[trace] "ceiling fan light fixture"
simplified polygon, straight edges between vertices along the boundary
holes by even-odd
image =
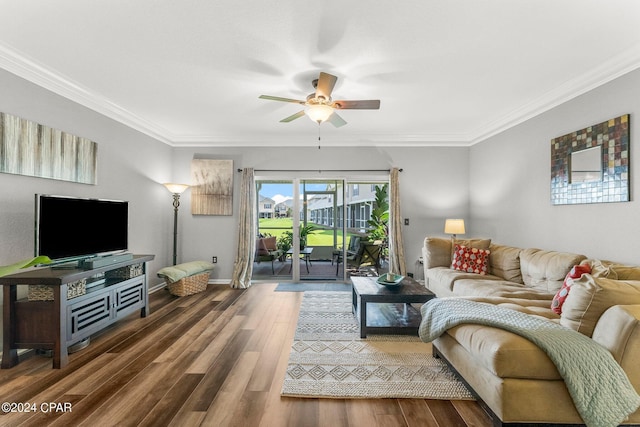
[[[329,119],[329,118],[333,113],[333,108],[328,105],[324,104],[316,104],[314,105],[310,105],[305,111],[306,115],[313,121],[319,124],[324,122]]]

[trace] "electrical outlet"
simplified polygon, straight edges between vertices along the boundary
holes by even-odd
[[[218,259],[217,256],[213,256],[212,259],[212,263],[217,263]]]
[[[404,225],[407,226],[408,226],[410,221],[409,218],[405,218],[404,221]]]

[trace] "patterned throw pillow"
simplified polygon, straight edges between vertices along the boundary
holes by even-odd
[[[584,274],[591,274],[591,268],[589,264],[582,264],[580,265],[575,265],[567,274],[562,285],[561,289],[557,292],[552,301],[551,308],[552,311],[557,314],[562,314],[562,307],[569,293],[571,285],[573,284],[573,279],[578,279]]]
[[[452,264],[451,268],[456,270],[483,275],[487,274],[488,270],[490,250],[471,248],[463,245],[455,244]]]

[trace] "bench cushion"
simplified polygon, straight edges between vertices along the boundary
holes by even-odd
[[[184,278],[208,271],[214,270],[214,264],[204,261],[193,261],[180,264],[174,266],[166,267],[158,271],[157,276],[163,278],[168,279],[172,283],[176,282]]]

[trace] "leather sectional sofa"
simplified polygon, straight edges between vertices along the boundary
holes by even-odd
[[[454,245],[450,239],[427,237],[424,242],[423,259],[426,286],[439,297],[459,297],[494,304],[542,318],[581,332],[609,350],[628,376],[636,392],[640,390],[640,268],[589,259],[583,255],[531,248],[525,249],[491,243],[488,239],[457,241],[459,245],[484,251],[479,253],[488,258],[484,267],[463,265],[461,269],[452,268]],[[583,424],[562,377],[547,355],[529,340],[505,330],[474,324],[464,324],[452,328],[432,342],[434,354],[446,360],[473,391],[484,408],[493,418],[496,425],[521,424]],[[625,424],[640,424],[640,409],[629,417]],[[570,286],[568,294],[558,292],[566,281]],[[589,273],[574,275],[572,280],[566,277],[586,269]]]

